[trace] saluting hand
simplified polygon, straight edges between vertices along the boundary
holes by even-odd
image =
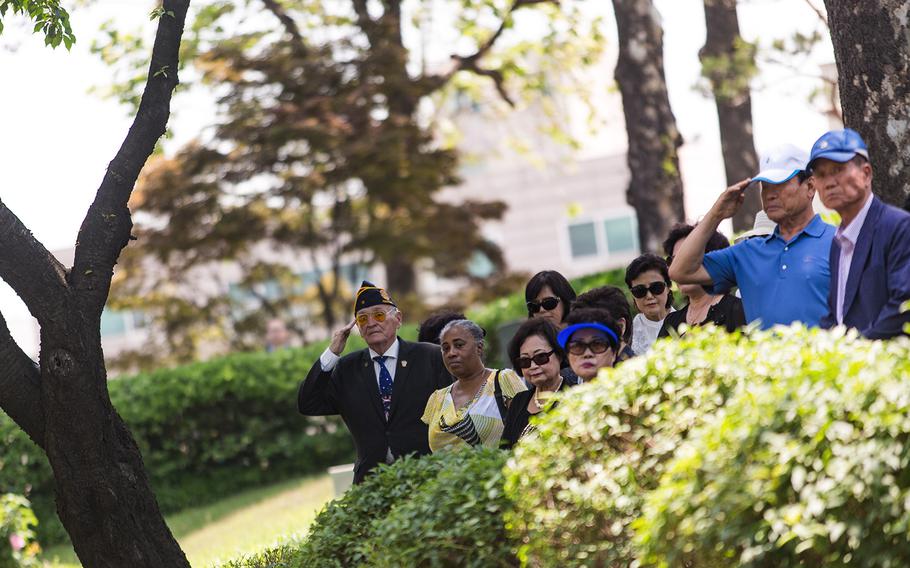
[[[747,178],[729,187],[720,195],[712,208],[711,213],[719,220],[730,218],[740,209],[745,199],[744,194],[747,187],[752,182],[751,178]]]
[[[331,343],[329,347],[332,353],[340,356],[344,349],[351,332],[356,323],[356,318],[333,334]]]

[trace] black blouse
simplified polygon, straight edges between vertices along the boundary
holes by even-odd
[[[720,301],[709,308],[705,320],[696,325],[703,325],[707,323],[713,323],[718,326],[724,326],[729,333],[746,324],[742,301],[730,293],[723,296]],[[672,329],[678,332],[681,325],[685,323],[689,306],[687,305],[682,309],[668,314],[657,337],[669,337],[669,330]]]
[[[527,408],[536,391],[536,387],[530,385],[528,390],[518,393],[512,400],[509,406],[509,410],[504,423],[504,429],[500,444],[504,448],[511,448],[521,437],[529,423],[529,419],[532,415]],[[557,391],[561,391],[577,384],[565,378]],[[555,407],[556,403],[549,407],[551,408]]]

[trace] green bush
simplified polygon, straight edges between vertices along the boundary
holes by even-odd
[[[446,452],[417,459],[409,457],[380,468],[377,473],[351,489],[341,498],[331,503],[317,516],[306,539],[296,544],[290,543],[227,563],[225,568],[315,568],[361,566],[465,566],[490,567],[515,565],[514,543],[507,534],[502,513],[510,506],[504,495],[502,468],[508,455],[500,450],[482,449],[476,451]]]
[[[410,499],[395,505],[384,519],[373,521],[371,534],[361,545],[367,565],[384,567],[415,566],[461,566],[478,568],[515,565],[514,546],[505,529],[503,514],[510,506],[504,494],[502,470],[508,453],[496,450],[450,452],[431,458],[444,464],[439,473],[419,486]]]
[[[2,494],[0,498],[0,568],[12,568],[35,567],[41,566],[36,556],[40,550],[33,529],[37,522],[28,500],[20,495],[12,494]]]
[[[468,317],[480,325],[487,331],[486,344],[487,364],[494,366],[502,366],[509,363],[501,356],[510,337],[500,337],[498,330],[506,324],[527,318],[527,309],[525,304],[524,289],[511,295],[489,303],[481,307],[468,312]],[[575,291],[579,294],[596,287],[608,285],[616,286],[626,291],[624,280],[625,269],[614,269],[577,278],[570,281]]]
[[[717,417],[693,432],[669,465],[659,487],[647,498],[643,518],[636,525],[645,560],[657,566],[764,567],[813,566],[910,567],[910,341],[868,342],[851,335],[844,338],[835,333],[791,333],[767,346],[755,374],[763,378],[734,396]]]
[[[706,328],[687,333],[683,339],[658,341],[647,357],[634,358],[615,369],[604,370],[596,380],[570,390],[560,397],[560,405],[537,422],[538,432],[518,444],[506,470],[506,491],[514,503],[514,511],[505,519],[521,541],[519,556],[527,563],[538,566],[629,566],[636,560],[631,525],[639,517],[646,493],[656,487],[666,463],[690,430],[712,415],[738,386],[761,373],[762,349],[738,333],[729,335],[720,329]],[[773,341],[766,333],[755,341]]]
[[[245,555],[229,561],[216,564],[216,568],[293,568],[301,565],[302,561],[300,543],[289,542],[251,555]]]
[[[322,471],[328,466],[353,459],[353,449],[347,429],[335,417],[303,417],[296,411],[296,394],[299,383],[325,347],[323,343],[303,350],[288,350],[272,354],[260,353],[236,354],[206,362],[109,381],[112,403],[129,426],[139,446],[162,512],[170,512],[211,502],[237,490],[311,472]],[[45,456],[5,414],[0,419],[0,437],[6,449],[0,461],[0,488],[29,495],[39,518],[39,537],[45,544],[66,539],[55,513],[52,475]]]

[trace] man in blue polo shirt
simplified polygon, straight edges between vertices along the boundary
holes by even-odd
[[[809,326],[818,326],[828,309],[827,304],[830,282],[829,253],[835,230],[814,213],[812,203],[815,193],[806,172],[808,154],[795,146],[784,145],[774,149],[761,160],[762,171],[753,179],[746,179],[726,189],[711,209],[684,242],[670,267],[670,277],[679,284],[703,284],[711,294],[724,294],[737,286],[740,290],[747,322],[759,320],[763,328],[800,321]],[[728,248],[704,254],[706,241],[724,219],[732,217],[743,203],[745,192],[751,183],[760,181],[763,210],[777,226],[770,235],[746,240]]]

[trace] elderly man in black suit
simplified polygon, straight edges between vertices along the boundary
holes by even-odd
[[[439,347],[426,343],[411,343],[396,337],[403,315],[386,291],[365,280],[356,295],[354,306],[355,319],[334,333],[331,344],[311,369],[298,391],[298,410],[305,415],[341,415],[353,438],[358,453],[353,475],[355,483],[361,482],[367,473],[381,463],[388,463],[407,454],[429,454],[427,425],[420,421],[428,400],[434,391],[451,383],[452,379],[444,365]],[[368,347],[341,357],[351,331],[356,324]]]

